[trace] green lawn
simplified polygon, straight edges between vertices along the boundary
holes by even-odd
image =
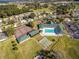
[[[21,44],[17,44],[18,50],[14,51],[13,49],[12,51],[12,45],[11,41],[15,41],[16,42],[15,40],[10,38],[7,40],[3,42],[0,42],[0,59],[33,59],[33,58],[36,54],[36,52],[42,49],[39,44],[38,45],[36,41],[37,39],[38,38],[36,37],[41,35],[37,35],[37,36],[33,37],[34,38],[27,41],[25,41],[25,42]],[[60,51],[65,57],[60,59],[78,59],[79,57],[79,41],[77,40],[71,40],[73,39],[66,37],[68,36],[63,36],[61,37],[47,37],[48,39],[52,41],[52,39],[59,40],[55,42],[57,43],[55,45],[51,45],[51,47],[50,48],[56,51]]]
[[[68,51],[68,55],[72,58],[70,59],[79,59],[79,53],[78,55],[79,51],[77,52],[74,48],[70,48]],[[78,50],[78,49],[77,48],[77,50]]]
[[[37,54],[35,53],[41,49],[41,48],[36,42],[35,40],[31,39],[27,41],[25,41],[25,42],[21,44],[17,44],[18,50],[14,51],[13,49],[12,51],[12,45],[11,41],[16,41],[13,39],[9,39],[3,42],[0,42],[0,59],[33,59],[33,57]]]
[[[41,12],[46,11],[44,12],[48,12],[52,11],[48,8],[41,8],[43,9],[32,10],[35,12],[39,12],[37,11]]]
[[[78,49],[75,50],[74,49],[76,46],[79,47],[79,41],[77,40],[71,40],[73,39],[66,37],[68,36],[63,36],[58,38],[58,42],[53,46],[50,48],[56,51],[60,51],[62,54],[63,52],[64,58],[60,58],[63,59],[74,59],[74,58],[77,59],[78,59],[79,55],[78,52],[79,53]],[[77,54],[74,55],[74,53],[77,53]],[[77,52],[75,51],[77,50]],[[71,48],[73,49],[70,49]],[[70,54],[69,55],[69,53],[70,53]],[[77,58],[75,58],[75,57],[76,57]]]

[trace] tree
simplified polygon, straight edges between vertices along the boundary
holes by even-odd
[[[35,13],[31,13],[29,16],[29,18],[34,18],[36,16]]]
[[[58,15],[59,14],[64,14],[69,13],[70,7],[69,5],[61,5],[56,7],[58,8],[56,10]]]
[[[7,28],[6,31],[9,37],[10,36],[14,34],[14,28],[15,27],[11,26]]]
[[[56,52],[52,50],[42,50],[37,53],[38,56],[42,56],[46,59],[57,59],[58,57]]]
[[[18,50],[18,48],[17,47],[13,47],[12,50]]]
[[[40,3],[35,1],[34,5],[35,7],[35,9],[40,9],[41,8]]]
[[[56,9],[56,7],[52,5],[53,6],[51,6],[48,8],[52,11]]]
[[[4,11],[0,11],[0,18],[4,18],[8,16],[7,15]]]
[[[30,9],[25,7],[22,8],[23,13],[31,11],[30,10]]]
[[[0,18],[6,18],[8,16],[17,15],[22,13],[29,12],[31,10],[28,8],[24,7],[21,9],[20,9],[15,5],[1,5],[0,8]]]
[[[43,7],[44,8],[48,8],[48,4],[44,4]]]

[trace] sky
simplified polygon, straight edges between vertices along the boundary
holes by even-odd
[[[0,0],[1,1],[17,1],[15,0]]]
[[[15,0],[0,0],[1,1],[17,1]],[[75,0],[75,1],[79,1],[79,0]],[[65,0],[63,0],[63,1],[64,1]]]

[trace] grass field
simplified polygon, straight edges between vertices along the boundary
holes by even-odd
[[[79,53],[78,49],[74,50],[75,47],[77,46],[77,47],[79,47],[79,40],[73,40],[74,39],[68,38],[67,36],[63,36],[58,38],[59,39],[58,42],[54,46],[51,47],[51,49],[55,50],[55,51],[60,51],[61,53],[63,53],[64,58],[61,58],[61,59],[78,59],[78,58],[74,58],[74,53]],[[76,54],[75,57],[79,57],[79,54]],[[72,49],[70,49],[71,47]],[[69,54],[69,53],[71,53]],[[70,51],[71,51],[71,52]],[[76,52],[77,51],[77,52]]]
[[[35,53],[41,49],[41,48],[36,42],[36,41],[31,39],[27,41],[22,44],[17,44],[18,50],[17,51],[13,51],[12,49],[12,45],[11,41],[16,41],[13,39],[9,39],[3,42],[0,42],[0,59],[33,59],[33,57],[37,54]]]
[[[34,38],[27,41],[25,41],[25,42],[21,44],[17,44],[18,50],[14,51],[13,49],[12,51],[12,45],[11,41],[16,41],[12,38],[9,38],[9,39],[3,42],[0,42],[0,59],[33,59],[33,58],[36,54],[36,52],[42,49],[39,44],[37,44],[36,40],[38,40],[36,39],[41,37],[39,37],[37,37],[41,35],[37,35],[38,36],[33,37]],[[55,45],[51,45],[51,49],[57,51],[61,52],[64,56],[65,57],[60,59],[79,59],[79,41],[77,40],[71,40],[73,39],[66,37],[68,36],[63,36],[61,37],[47,37],[48,39],[52,41],[52,39],[56,39],[55,40],[57,39],[58,40]]]
[[[79,53],[78,55],[79,50],[78,53],[74,48],[70,48],[68,51],[68,55],[70,55],[71,59],[79,59]],[[78,50],[78,49],[77,48],[77,50]]]
[[[32,10],[35,12],[39,12],[37,11],[41,12],[45,12],[43,11],[48,12],[52,11],[47,8],[41,8],[43,9]]]

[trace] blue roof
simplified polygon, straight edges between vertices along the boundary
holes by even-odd
[[[34,30],[28,33],[30,34],[28,35],[33,36],[35,35],[40,32],[38,30]]]
[[[18,43],[22,42],[22,41],[26,40],[31,36],[28,35],[24,35],[22,36],[17,39],[16,39]]]

